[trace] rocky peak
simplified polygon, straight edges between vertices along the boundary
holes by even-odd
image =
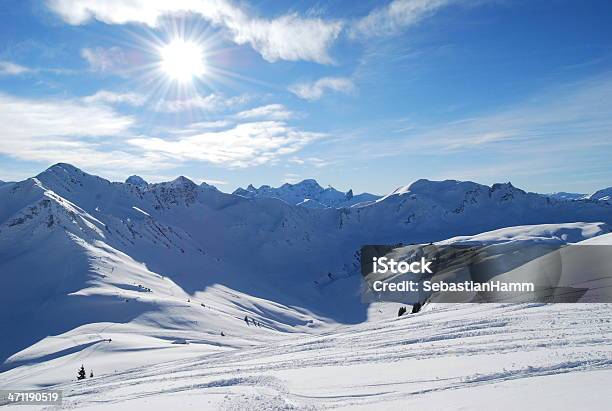
[[[132,175],[125,180],[125,183],[133,185],[140,188],[146,188],[148,187],[148,183],[141,177],[137,175]]]

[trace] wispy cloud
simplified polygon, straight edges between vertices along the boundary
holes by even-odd
[[[95,48],[85,48],[81,49],[81,56],[88,62],[90,70],[103,73],[121,73],[127,68],[127,61],[125,53],[121,48],[117,47],[104,48],[102,47],[97,47]]]
[[[294,164],[302,166],[321,168],[329,165],[334,162],[317,157],[302,157],[294,156],[289,159],[288,162]]]
[[[349,36],[355,38],[367,38],[391,35],[395,34],[417,23],[423,19],[431,15],[443,7],[453,2],[453,0],[393,0],[388,5],[375,9],[365,17],[356,21],[349,31]]]
[[[522,148],[530,152],[544,146],[546,151],[563,150],[585,144],[592,147],[606,142],[611,146],[612,114],[612,106],[608,103],[612,93],[612,78],[597,78],[586,81],[559,86],[537,95],[519,105],[492,113],[459,120],[431,128],[427,131],[411,134],[418,137],[420,147],[429,147],[436,150],[462,151],[502,144],[506,147]]]
[[[100,138],[112,137],[111,141],[129,132],[135,121],[132,117],[123,115],[108,106],[99,103],[88,104],[80,100],[59,99],[31,100],[0,93],[0,136],[0,153],[14,158],[32,161],[53,162],[65,161],[99,170],[128,169],[151,169],[153,164],[160,167],[164,167],[161,156],[156,153],[132,153],[104,143]]]
[[[280,121],[262,121],[239,124],[226,130],[212,131],[166,140],[159,138],[149,138],[143,137],[127,140],[131,145],[139,147],[147,152],[157,152],[181,161],[193,160],[206,162],[232,168],[246,167],[271,163],[286,155],[295,153],[314,140],[324,137],[323,134],[298,130]]]
[[[263,106],[257,107],[240,112],[234,115],[235,118],[240,119],[257,119],[280,120],[287,120],[292,118],[296,115],[287,109],[284,105],[280,104],[271,104]]]
[[[128,92],[122,93],[105,90],[101,90],[92,95],[84,97],[83,101],[87,103],[97,103],[120,104],[125,104],[133,106],[142,106],[146,101],[146,96],[138,93],[132,92]]]
[[[29,68],[12,62],[6,61],[0,61],[0,75],[19,75],[33,71]]]
[[[325,92],[329,90],[344,93],[351,93],[356,89],[351,79],[343,77],[324,77],[314,82],[308,83],[301,83],[295,84],[289,87],[289,90],[300,98],[308,100],[318,100],[323,96]]]
[[[161,16],[185,12],[191,12],[200,16],[215,26],[220,27],[227,31],[236,44],[248,44],[262,55],[268,61],[286,60],[293,61],[303,60],[326,64],[332,63],[332,59],[329,54],[329,49],[342,30],[343,25],[342,21],[332,21],[314,17],[306,18],[293,13],[270,19],[253,16],[243,9],[225,0],[198,0],[176,1],[154,0],[133,0],[128,2],[121,0],[47,0],[48,6],[69,24],[77,25],[84,24],[93,18],[108,24],[143,23],[153,27],[158,25]]]
[[[299,182],[300,180],[301,182],[301,176],[297,174],[293,173],[288,173],[283,176],[282,181],[284,183],[294,184]]]
[[[183,134],[195,134],[202,131],[209,130],[221,129],[226,128],[233,124],[233,122],[226,120],[216,120],[214,121],[209,121],[197,122],[189,124],[183,128],[179,129],[175,129],[167,130],[170,134],[176,135]]]
[[[134,124],[134,119],[129,116],[122,115],[106,105],[88,105],[78,101],[54,99],[42,100],[34,100],[0,94],[0,126],[2,130],[3,142],[7,139],[15,141],[22,139],[35,139],[39,137],[61,137],[78,135],[87,137],[96,136],[113,136],[123,133]]]
[[[246,95],[228,97],[218,94],[210,93],[212,94],[204,95],[197,94],[178,99],[168,100],[170,99],[162,99],[156,102],[153,107],[154,110],[162,112],[178,112],[191,110],[212,111],[218,111],[230,108],[238,107],[248,101],[249,97]]]

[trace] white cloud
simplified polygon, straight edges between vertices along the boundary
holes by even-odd
[[[308,100],[317,100],[322,97],[326,90],[330,90],[345,93],[350,93],[354,91],[355,87],[353,83],[349,78],[339,77],[325,77],[311,83],[301,83],[295,84],[289,87],[289,90],[300,98]]]
[[[221,129],[231,126],[232,122],[225,120],[217,120],[213,121],[206,121],[193,123],[189,124],[184,128],[180,129],[176,129],[170,130],[170,134],[194,134],[200,131],[205,130]]]
[[[206,132],[171,140],[166,140],[159,138],[135,138],[128,141],[132,145],[142,148],[147,152],[157,152],[180,161],[186,161],[190,160],[203,161],[232,168],[254,166],[273,162],[285,155],[295,153],[311,142],[324,136],[324,134],[301,131],[289,126],[283,122],[275,121],[263,121],[240,124],[226,130]]]
[[[172,100],[161,99],[153,106],[154,110],[162,112],[177,112],[197,109],[203,111],[218,111],[238,106],[248,101],[249,97],[245,95],[230,97],[225,97],[221,95],[212,93],[208,95],[195,95],[184,98]]]
[[[333,62],[328,52],[332,44],[341,32],[343,24],[339,21],[327,21],[320,18],[304,18],[294,13],[270,19],[251,16],[245,11],[226,0],[176,0],[172,1],[158,0],[47,0],[48,6],[70,24],[77,25],[86,23],[93,18],[108,24],[142,23],[153,27],[157,25],[161,16],[185,12],[191,12],[199,15],[213,25],[225,29],[230,35],[233,41],[238,44],[248,44],[261,54],[263,58],[269,61],[286,60],[293,61],[304,60],[327,64]]]
[[[100,90],[93,95],[82,98],[85,103],[97,103],[120,104],[125,104],[135,106],[142,106],[146,100],[146,96],[137,93],[131,92],[121,93],[104,90]]]
[[[111,108],[102,104],[89,104],[79,100],[31,100],[0,93],[0,153],[11,157],[30,161],[57,162],[69,162],[84,167],[90,167],[99,170],[113,170],[118,168],[129,169],[140,169],[164,166],[160,155],[155,153],[134,154],[116,148],[104,146],[99,137],[114,137],[110,140],[128,133],[135,121],[132,117],[119,114]]]
[[[101,72],[110,72],[119,73],[125,69],[127,64],[124,51],[118,47],[112,47],[108,48],[98,47],[96,48],[83,48],[81,51],[81,55],[88,63],[92,71]]]
[[[294,117],[294,114],[281,104],[270,104],[268,105],[262,106],[243,111],[238,113],[234,115],[235,118],[240,119],[257,119],[280,120],[286,120]]]
[[[286,183],[293,184],[297,183],[302,180],[301,176],[297,174],[293,173],[286,173],[282,179],[282,183]]]
[[[97,136],[112,136],[121,134],[133,125],[134,121],[132,117],[121,115],[108,106],[100,105],[87,105],[79,101],[65,100],[31,100],[4,94],[0,94],[0,125],[2,140],[34,139],[49,136],[55,137],[76,136],[86,137]]]
[[[393,0],[388,5],[375,9],[365,17],[357,21],[349,31],[349,35],[354,38],[366,38],[390,35],[394,34],[410,26],[415,24],[434,13],[439,9],[449,4],[453,0]]]
[[[25,73],[33,71],[27,67],[10,62],[6,61],[0,61],[0,75],[19,75]]]

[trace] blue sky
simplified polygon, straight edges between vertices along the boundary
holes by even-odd
[[[314,177],[323,185],[382,194],[420,178],[471,180],[487,184],[510,181],[521,188],[539,192],[570,191],[587,193],[612,184],[612,6],[609,1],[427,0],[296,2],[239,2],[227,0],[80,0],[2,1],[0,10],[0,179],[15,180],[30,177],[55,162],[67,162],[116,181],[136,173],[153,182],[185,175],[198,182],[207,181],[227,192],[250,183],[274,185]],[[165,54],[179,43],[201,51],[202,71],[190,78],[195,62],[186,65],[182,54]],[[167,65],[188,73],[178,81]]]

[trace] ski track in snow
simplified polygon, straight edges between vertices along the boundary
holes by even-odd
[[[276,342],[151,365],[55,387],[64,391],[64,408],[145,407],[155,409],[173,397],[184,408],[234,409],[311,409],[367,407],[377,408],[400,401],[436,398],[439,393],[455,390],[462,391],[478,386],[492,387],[515,380],[599,371],[604,372],[609,383],[612,373],[612,312],[607,304],[547,305],[543,304],[503,305],[438,305],[416,315],[366,323],[355,326],[340,326],[322,335],[279,337]],[[608,387],[601,386],[601,395],[611,396]],[[556,388],[543,384],[542,390]]]

